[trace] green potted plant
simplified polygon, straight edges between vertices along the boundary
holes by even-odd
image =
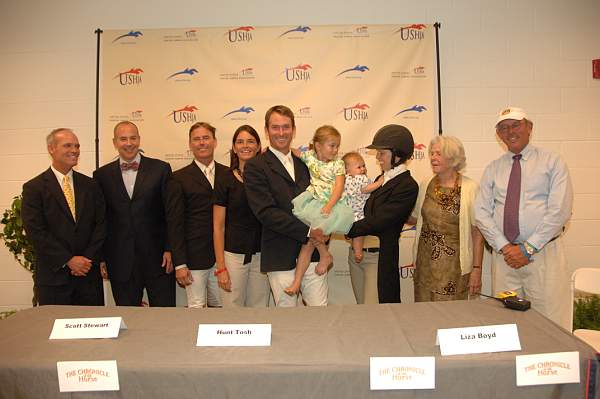
[[[5,211],[0,222],[4,227],[0,233],[0,237],[19,264],[32,273],[32,278],[34,278],[35,272],[35,257],[32,244],[27,238],[23,225],[21,217],[21,210],[22,196],[14,197],[10,208]],[[35,307],[37,304],[36,288],[34,283],[32,303]]]
[[[596,295],[585,296],[577,297],[574,302],[574,309],[573,328],[574,330],[579,329],[600,330],[600,296]]]

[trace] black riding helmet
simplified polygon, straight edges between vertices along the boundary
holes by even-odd
[[[371,145],[367,146],[368,149],[386,149],[391,150],[393,155],[401,158],[401,162],[397,163],[396,164],[394,156],[392,160],[392,167],[395,167],[407,160],[413,155],[414,147],[414,141],[411,132],[406,127],[399,125],[391,124],[383,127],[378,130],[373,138]]]

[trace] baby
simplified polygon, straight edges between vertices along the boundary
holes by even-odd
[[[370,194],[382,185],[383,179],[379,178],[374,182],[367,176],[367,172],[364,160],[360,154],[356,152],[349,152],[344,155],[342,159],[345,165],[346,175],[344,190],[350,206],[354,214],[354,222],[364,218],[364,206]],[[352,239],[352,246],[356,262],[361,263],[363,256],[363,249],[364,237],[357,237]]]

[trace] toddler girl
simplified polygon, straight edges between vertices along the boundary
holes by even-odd
[[[325,236],[334,232],[347,233],[350,229],[354,220],[353,212],[343,197],[345,174],[344,162],[337,157],[341,139],[340,133],[333,126],[325,125],[318,128],[315,133],[313,139],[314,150],[309,149],[305,151],[293,150],[295,155],[299,156],[308,167],[311,178],[311,182],[307,190],[292,200],[294,215],[313,229],[322,229]],[[300,289],[302,279],[310,263],[311,256],[315,247],[319,250],[320,259],[315,269],[316,274],[323,275],[333,260],[325,243],[315,243],[309,240],[300,250],[296,267],[294,281],[285,291],[290,295],[296,295]]]

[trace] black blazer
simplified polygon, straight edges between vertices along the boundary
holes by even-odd
[[[94,178],[98,183],[103,192],[106,203],[107,236],[103,249],[103,255],[111,280],[122,282],[128,281],[131,276],[135,260],[144,265],[144,276],[151,278],[164,274],[164,270],[161,266],[163,252],[169,249],[167,242],[167,229],[165,211],[168,182],[172,175],[170,165],[163,161],[142,156],[139,165],[132,197],[130,199],[124,184],[120,167],[120,159],[105,165],[94,172]]]
[[[213,242],[213,189],[205,175],[193,160],[191,164],[174,172],[169,188],[167,212],[169,219],[169,235],[171,244],[172,256],[174,266],[185,264],[191,270],[205,270],[211,268],[215,262]],[[225,166],[215,162],[215,182],[229,169]]]
[[[105,238],[105,206],[102,194],[96,183],[90,178],[73,170],[73,183],[77,221],[74,221],[61,188],[51,168],[23,185],[22,216],[23,224],[28,238],[33,244],[36,262],[35,284],[40,285],[54,286],[68,284],[71,279],[100,279],[99,265],[101,248]],[[62,267],[74,256],[85,256],[93,261],[93,266],[85,277],[71,276],[69,267]]]
[[[290,270],[295,268],[298,254],[302,244],[306,243],[309,227],[295,217],[292,213],[292,199],[303,192],[309,186],[310,180],[308,168],[299,158],[293,156],[295,173],[295,181],[292,180],[285,168],[273,152],[268,150],[247,162],[244,172],[245,188],[250,207],[262,225],[261,250],[261,271],[265,272]],[[313,255],[313,261],[318,260],[317,251]]]
[[[418,185],[411,175],[409,170],[398,175],[372,193],[365,204],[365,218],[354,223],[351,229],[347,235],[352,238],[359,236],[373,235],[378,237],[380,242],[378,265],[378,290],[380,303],[400,303],[399,258],[399,239],[402,228],[414,208],[418,193]]]

